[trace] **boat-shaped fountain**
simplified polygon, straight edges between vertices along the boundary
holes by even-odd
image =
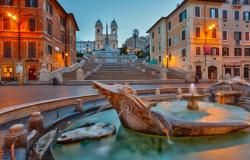
[[[129,87],[122,85],[106,85],[98,82],[94,82],[93,87],[99,91],[99,93],[107,97],[111,104],[117,112],[119,116],[121,122],[124,127],[138,132],[146,134],[156,135],[185,136],[208,136],[228,133],[244,129],[249,127],[247,120],[245,120],[249,117],[249,113],[241,109],[232,106],[227,108],[222,107],[211,103],[206,103],[208,104],[202,106],[199,113],[190,112],[187,108],[183,108],[185,105],[177,103],[166,109],[166,102],[159,103],[157,108],[153,108],[149,107],[147,102],[143,101],[139,97],[132,95],[133,91]],[[189,108],[194,109],[191,105],[195,105],[195,109],[199,109],[197,101],[195,103],[193,99],[200,98],[204,97],[206,95],[201,95],[195,94],[194,89],[196,89],[192,86],[190,88],[194,90],[188,95],[181,95],[186,99],[193,102],[188,103]],[[223,117],[218,118],[218,113],[224,114]],[[187,117],[179,116],[180,114],[188,116]],[[245,119],[241,119],[244,114]],[[192,117],[198,115],[198,117],[194,118]]]

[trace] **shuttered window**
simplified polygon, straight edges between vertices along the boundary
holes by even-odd
[[[4,58],[11,58],[11,42],[7,41],[3,43],[4,47],[3,45]]]
[[[36,58],[36,43],[34,42],[29,42],[28,45],[28,57],[31,58]]]

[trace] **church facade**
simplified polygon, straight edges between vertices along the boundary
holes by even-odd
[[[110,28],[108,28],[108,24],[106,24],[106,33],[104,33],[104,28],[102,22],[99,20],[98,20],[95,25],[95,50],[104,50],[107,39],[108,37],[108,44],[109,44],[111,49],[116,50],[118,49],[118,33],[117,35],[118,27],[117,23],[114,19],[111,23],[110,26]],[[109,32],[110,29],[110,34]]]

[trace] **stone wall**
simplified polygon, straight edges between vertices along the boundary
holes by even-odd
[[[89,96],[85,96],[69,97],[57,99],[55,99],[43,101],[32,103],[24,104],[6,108],[1,109],[0,112],[0,124],[3,124],[7,122],[19,119],[24,117],[29,116],[34,112],[43,112],[52,110],[65,107],[65,106],[76,105],[77,101],[77,99],[81,98],[83,102],[85,102],[103,99],[105,97],[97,95],[96,95],[93,95]]]

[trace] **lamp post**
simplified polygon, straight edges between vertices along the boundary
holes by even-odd
[[[21,1],[19,0],[18,3],[18,15],[15,15],[11,13],[7,13],[7,16],[11,19],[17,24],[18,32],[18,63],[16,65],[16,73],[20,74],[19,75],[19,81],[20,85],[23,84],[23,65],[21,61],[21,23],[20,19],[21,9]]]
[[[205,28],[204,26],[205,31],[205,35],[204,40],[205,38],[204,51],[204,62],[203,77],[204,77],[206,69],[207,63],[207,52],[208,48],[207,43],[207,39],[209,31],[211,31],[217,26],[215,24],[211,24],[210,27],[209,25],[207,30],[206,25],[206,21],[205,24]]]

